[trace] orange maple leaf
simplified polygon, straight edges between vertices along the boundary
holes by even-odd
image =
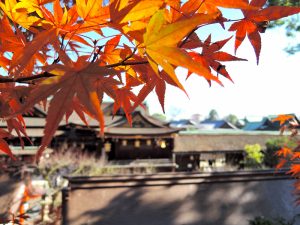
[[[32,41],[26,43],[24,47],[21,51],[15,52],[10,67],[9,72],[12,74],[17,76],[17,75],[25,69],[35,56],[36,57],[39,52],[42,49],[50,43],[52,42],[59,41],[56,37],[56,29],[52,29],[45,31],[41,32],[37,35],[35,37]]]
[[[106,24],[109,20],[110,17],[109,8],[108,6],[102,6],[102,1],[96,0],[77,0],[76,3],[76,9],[79,16],[83,19],[85,23],[81,25],[81,29],[87,29],[85,30],[93,29],[101,27]],[[100,31],[95,31],[98,32]]]
[[[121,61],[120,50],[121,49],[117,49],[118,45],[120,41],[121,35],[118,35],[106,42],[105,46],[104,53],[101,55],[100,60],[106,62],[107,64],[111,64],[116,63],[120,61]]]
[[[276,170],[282,169],[281,168],[285,165],[287,164],[285,163],[289,162],[285,159],[281,159],[276,166]]]
[[[273,122],[279,121],[280,123],[280,125],[282,125],[286,123],[288,121],[295,118],[294,117],[293,115],[280,114],[282,115],[278,115],[276,118],[272,119],[272,123]]]
[[[34,68],[34,65],[37,59],[40,63],[45,63],[45,55],[41,54],[42,50],[40,52],[36,52],[36,54],[30,55],[33,52],[28,52],[28,43],[24,34],[16,27],[15,30],[11,27],[9,19],[5,15],[0,22],[0,35],[1,47],[1,51],[5,52],[9,52],[13,53],[13,57],[9,57],[5,53],[0,59],[0,64],[2,64],[3,68],[7,70],[11,71],[17,66],[20,68],[18,73],[14,74],[18,77],[24,76],[21,70],[24,70],[24,73],[31,74]],[[28,55],[26,55],[24,64],[18,66],[18,60],[23,54],[30,54]],[[27,45],[27,50],[25,49]]]
[[[276,152],[277,157],[278,156],[281,156],[285,158],[293,153],[293,152],[290,148],[284,147],[282,148]]]
[[[292,164],[290,169],[287,173],[291,174],[293,177],[298,177],[300,173],[300,164]]]
[[[198,13],[209,13],[207,14],[218,12],[218,13],[222,12],[218,9],[218,7],[229,8],[250,9],[255,9],[255,7],[248,5],[246,1],[244,0],[190,0],[192,1],[187,1],[182,7],[182,11],[185,15],[189,15],[194,13],[198,11]]]
[[[300,159],[300,152],[294,152],[291,158],[291,160]]]

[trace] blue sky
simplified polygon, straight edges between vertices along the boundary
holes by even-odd
[[[243,43],[237,52],[237,56],[249,60],[246,62],[234,62],[226,63],[226,68],[233,80],[234,84],[227,80],[223,79],[224,87],[214,84],[210,88],[204,79],[196,75],[192,76],[185,82],[186,72],[184,69],[178,69],[177,72],[188,93],[189,98],[181,91],[171,86],[167,87],[165,102],[165,108],[167,118],[188,118],[194,114],[200,114],[206,117],[211,109],[216,109],[221,118],[229,114],[236,114],[239,118],[250,117],[260,117],[273,114],[294,113],[300,116],[300,107],[298,104],[299,85],[300,81],[299,75],[300,53],[293,55],[289,55],[283,50],[291,41],[296,43],[300,40],[299,36],[292,39],[286,37],[284,28],[277,28],[275,29],[267,29],[266,33],[262,34],[262,47],[260,61],[259,65],[256,65],[256,58],[252,47],[247,39]],[[235,33],[225,31],[218,25],[213,25],[208,27],[199,29],[198,32],[201,39],[205,40],[208,35],[212,32],[212,41],[222,40],[234,34]],[[151,114],[156,113],[163,113],[157,98],[153,92],[146,100]],[[239,10],[227,10],[223,10],[224,16],[233,19],[237,19],[242,17]],[[234,37],[224,47],[222,50],[227,51],[233,54],[234,44]]]
[[[262,47],[259,66],[256,64],[256,60],[254,52],[248,40],[245,40],[237,52],[237,56],[249,60],[245,62],[231,62],[226,64],[226,68],[233,80],[235,84],[223,79],[224,87],[221,87],[216,84],[209,88],[205,80],[195,75],[190,77],[187,81],[181,79],[188,93],[189,98],[182,92],[172,87],[168,86],[166,95],[165,104],[166,114],[167,118],[187,118],[194,114],[200,114],[205,117],[211,109],[216,109],[221,118],[229,114],[236,114],[239,118],[250,117],[260,117],[272,114],[295,113],[300,116],[300,108],[298,101],[300,78],[299,70],[300,58],[300,52],[293,55],[289,55],[283,50],[291,41],[296,43],[299,37],[292,39],[286,37],[284,28],[277,28],[273,29],[269,29],[262,35]],[[216,34],[214,41],[219,40],[229,36],[223,36],[225,33],[215,27],[211,27],[203,31],[199,31],[201,38],[206,38],[209,33]],[[150,113],[163,113],[155,95],[151,94],[146,100],[150,108]],[[224,46],[223,50],[233,53],[234,38]],[[186,72],[182,69],[177,72],[185,79]]]

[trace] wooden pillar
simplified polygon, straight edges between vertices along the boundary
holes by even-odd
[[[68,201],[69,197],[69,188],[65,188],[63,189],[62,190],[62,206],[61,210],[62,220],[62,225],[67,225],[68,223],[67,219],[68,217],[68,211],[69,205]]]

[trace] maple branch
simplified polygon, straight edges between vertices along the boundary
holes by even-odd
[[[120,62],[108,65],[107,65],[104,67],[111,68],[117,67],[119,66],[134,65],[148,64],[150,62],[146,61],[133,61],[125,62],[129,59],[134,55],[137,49],[137,46],[136,46],[131,54],[126,57]]]
[[[0,77],[0,83],[28,83],[31,81],[32,81],[43,78],[47,78],[57,76],[53,74],[48,72],[45,72],[40,74],[26,77],[16,78]],[[147,64],[150,62],[146,61],[131,61],[127,62],[125,61],[132,57],[133,54],[130,54],[132,55],[126,57],[125,59],[118,63],[107,65],[104,67],[108,68],[112,68],[120,66],[135,65]]]
[[[105,46],[98,46],[97,48],[97,52],[94,52],[93,59],[92,58],[91,63],[95,62],[97,58],[101,51],[101,49]]]
[[[131,54],[124,58],[123,62],[127,61],[129,59],[134,55],[136,51],[138,46],[136,46],[132,52]]]
[[[27,83],[28,81],[32,81],[37,79],[53,77],[57,75],[55,75],[47,72],[44,72],[44,73],[36,75],[25,77],[18,78],[14,78],[0,77],[0,83],[15,83],[13,82],[22,83]]]
[[[26,77],[16,78],[0,77],[0,83],[28,83],[31,81],[32,81],[43,78],[47,78],[57,76],[53,74],[48,72],[43,72],[43,73],[36,75]],[[104,67],[108,68],[112,68],[120,66],[135,65],[147,64],[150,62],[146,61],[132,61],[126,62],[127,60],[133,56],[136,50],[137,49],[135,49],[132,54],[126,57],[125,59],[118,63],[107,65]]]
[[[146,61],[128,61],[130,62],[121,61],[121,62],[113,64],[107,65],[104,67],[108,68],[112,68],[120,66],[134,65],[138,65],[147,64],[150,62]]]

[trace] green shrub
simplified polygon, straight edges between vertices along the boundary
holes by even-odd
[[[247,154],[244,161],[244,165],[247,167],[254,168],[260,168],[262,165],[263,160],[264,156],[263,152],[261,151],[262,149],[260,145],[259,144],[255,144],[253,145],[245,145],[244,149]]]
[[[292,148],[296,147],[296,143],[288,138],[289,137],[278,137],[280,138],[275,138],[267,140],[266,145],[266,149],[264,153],[265,154],[264,159],[264,164],[268,167],[275,167],[278,163],[278,157],[275,153],[284,146],[286,146],[290,148]]]
[[[295,225],[296,219],[296,217],[299,217],[299,215],[295,215],[291,220],[288,220],[284,218],[280,217],[278,217],[274,219],[270,219],[260,216],[258,216],[253,219],[249,220],[249,225]]]
[[[274,225],[274,223],[270,220],[266,218],[259,216],[251,220],[249,220],[249,225]]]

